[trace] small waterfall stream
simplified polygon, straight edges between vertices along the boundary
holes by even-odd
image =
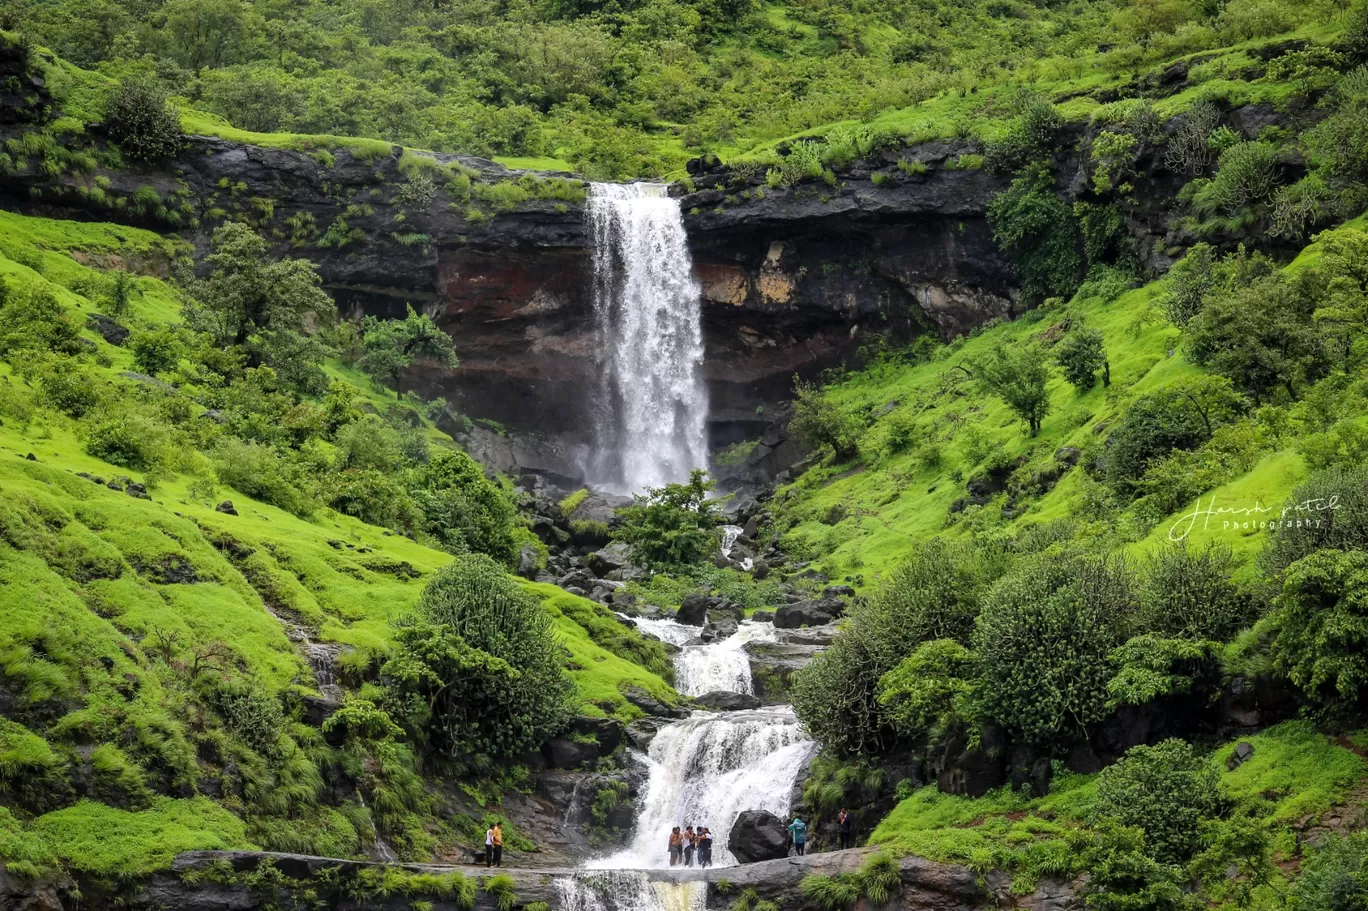
[[[595,454],[589,467],[594,486],[629,493],[687,479],[690,470],[706,467],[708,396],[701,369],[704,350],[700,311],[701,289],[695,280],[679,203],[667,195],[664,184],[591,184],[587,210],[593,244],[595,322],[600,341],[601,386],[597,406]]]

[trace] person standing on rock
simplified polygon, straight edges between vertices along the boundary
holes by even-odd
[[[492,867],[494,862],[494,828],[492,823],[487,830],[485,842],[486,852],[485,850],[487,867]]]
[[[492,828],[491,833],[492,843],[491,847],[492,859],[492,865],[496,867],[501,867],[503,841],[503,835],[501,823],[496,822]]]
[[[712,837],[709,829],[705,827],[700,830],[698,841],[698,858],[700,868],[706,868],[712,866]]]
[[[795,816],[794,820],[788,827],[793,843],[796,855],[803,856],[805,853],[805,847],[807,830],[807,826],[800,818]]]
[[[669,851],[669,861],[671,867],[676,866],[681,858],[682,848],[682,838],[679,827],[674,827],[671,832],[668,843]]]
[[[837,818],[840,849],[844,850],[852,847],[852,821],[849,813],[846,808],[842,808],[839,813]]]
[[[683,838],[683,844],[684,866],[689,867],[693,865],[694,856],[696,845],[696,838],[693,825],[686,826]]]

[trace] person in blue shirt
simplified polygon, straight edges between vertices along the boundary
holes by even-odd
[[[796,854],[800,856],[805,855],[805,847],[807,827],[805,823],[799,818],[795,817],[792,823],[787,827],[791,835]]]

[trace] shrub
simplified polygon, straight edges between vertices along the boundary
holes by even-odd
[[[1165,163],[1170,170],[1191,175],[1202,173],[1211,163],[1215,155],[1209,143],[1209,136],[1220,124],[1220,110],[1212,101],[1196,102],[1183,118],[1181,124],[1169,140],[1165,154]]]
[[[716,529],[721,522],[714,503],[707,495],[714,485],[702,470],[693,470],[688,484],[669,484],[661,488],[650,488],[645,496],[636,495],[634,504],[621,512],[622,521],[614,537],[631,545],[636,558],[648,566],[663,568],[696,564],[707,560],[717,552],[719,541]]]
[[[1277,633],[1271,650],[1276,664],[1300,690],[1322,705],[1342,704],[1353,709],[1368,692],[1368,552],[1325,550],[1310,554],[1288,567],[1273,615]]]
[[[1233,419],[1241,409],[1241,399],[1231,391],[1229,382],[1218,378],[1205,378],[1194,381],[1175,383],[1137,399],[1129,405],[1110,433],[1102,465],[1107,483],[1122,496],[1134,496],[1138,491],[1137,484],[1152,462],[1175,450],[1195,449],[1209,440],[1216,428]]]
[[[1196,180],[1187,188],[1195,214],[1205,219],[1222,215],[1225,219],[1222,225],[1243,225],[1253,219],[1253,208],[1270,201],[1277,189],[1279,167],[1276,147],[1267,142],[1249,141],[1234,144],[1219,154],[1216,173],[1211,180]]]
[[[1093,557],[1051,555],[1032,558],[994,585],[983,602],[974,641],[980,663],[986,712],[1026,743],[1054,746],[1104,717],[1107,709],[1108,655],[1124,638],[1134,610],[1130,572],[1124,562]]]
[[[1072,331],[1057,345],[1054,353],[1056,362],[1062,369],[1065,379],[1081,393],[1092,388],[1096,382],[1096,372],[1104,367],[1107,362],[1102,333],[1096,329],[1079,328]]]
[[[938,639],[923,644],[878,681],[877,700],[886,712],[889,722],[900,736],[912,742],[936,742],[942,739],[956,717],[957,700],[970,692],[974,655],[954,640]]]
[[[876,657],[869,651],[867,638],[846,631],[837,637],[834,643],[794,676],[790,692],[791,701],[798,716],[812,736],[835,755],[853,755],[866,751],[882,751],[893,743],[894,733],[876,700],[880,675]]]
[[[144,374],[155,377],[173,370],[179,362],[182,355],[182,347],[178,333],[169,329],[160,329],[135,333],[128,346],[134,356],[134,366]]]
[[[1056,136],[1063,120],[1048,99],[1034,93],[1025,93],[1016,101],[1017,115],[1009,124],[1003,136],[986,144],[984,150],[984,164],[988,169],[999,173],[1020,171],[1031,165],[1048,161],[1054,150]]]
[[[169,103],[165,92],[150,79],[126,79],[111,95],[104,111],[104,121],[110,136],[130,158],[145,161],[156,161],[172,157],[178,153],[184,141],[179,111]]]
[[[1293,911],[1357,911],[1368,906],[1368,833],[1359,832],[1354,834],[1329,836],[1318,844],[1302,866],[1300,875],[1290,888],[1288,907]]]
[[[990,202],[988,216],[997,244],[1008,256],[1021,280],[1023,294],[1028,301],[1039,301],[1052,296],[1070,297],[1080,284],[1083,262],[1079,254],[1080,240],[1078,227],[1070,207],[1056,195],[1050,172],[1042,168],[1030,168]]]
[[[327,505],[341,513],[353,516],[368,524],[409,529],[417,526],[419,514],[401,481],[392,474],[370,467],[341,471],[331,476],[325,488]]]
[[[1224,803],[1217,772],[1185,742],[1175,738],[1154,745],[1133,747],[1118,763],[1103,770],[1098,779],[1096,813],[1144,831],[1146,852],[1160,863],[1180,863],[1188,859],[1198,846],[1200,823],[1220,813]]]
[[[1253,604],[1250,595],[1232,581],[1233,555],[1230,547],[1214,542],[1199,550],[1184,543],[1174,546],[1162,546],[1151,552],[1142,574],[1140,588],[1141,627],[1166,636],[1227,641],[1253,619]]]
[[[830,447],[837,461],[847,461],[858,456],[858,437],[862,428],[857,418],[843,410],[830,396],[814,383],[804,382],[795,375],[794,386],[793,413],[789,426],[790,430],[811,449]]]
[[[424,515],[423,529],[443,549],[453,554],[482,553],[511,566],[518,550],[512,531],[516,515],[513,504],[498,486],[486,478],[480,466],[464,452],[443,449],[416,472],[411,480],[410,492]]]
[[[436,573],[425,586],[414,617],[401,619],[397,627],[398,649],[382,671],[394,684],[398,716],[446,761],[487,774],[495,768],[492,763],[537,747],[549,736],[561,730],[568,719],[574,686],[562,668],[563,656],[550,616],[536,598],[526,594],[490,557],[480,554],[459,557]]]
[[[226,439],[221,441],[210,454],[221,482],[244,494],[301,516],[309,515],[316,506],[313,478],[268,445],[236,439]]]
[[[11,356],[15,351],[51,352],[61,354],[76,354],[80,349],[80,326],[51,292],[45,288],[23,285],[15,285],[0,277],[0,356]]]
[[[115,465],[137,470],[149,470],[164,460],[168,443],[167,435],[164,427],[142,416],[129,413],[114,413],[95,417],[86,433],[85,448],[87,454]]]

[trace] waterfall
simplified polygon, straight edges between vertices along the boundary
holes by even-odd
[[[730,558],[731,551],[736,541],[742,534],[744,530],[741,526],[731,525],[723,525],[721,528],[722,536],[720,550],[722,557]]]
[[[631,871],[603,871],[558,878],[554,884],[559,900],[558,911],[704,911],[706,898],[705,885],[700,882],[678,883],[650,881],[645,874]]]
[[[592,184],[586,212],[593,239],[594,315],[598,332],[601,384],[597,405],[595,455],[589,468],[591,478],[600,488],[631,492],[685,480],[691,470],[707,466],[707,393],[700,370],[703,354],[699,287],[694,277],[680,210],[661,184]]]
[[[777,635],[772,624],[749,622],[741,623],[736,633],[724,640],[713,644],[685,646],[675,657],[677,690],[685,695],[696,696],[715,691],[727,691],[751,695],[754,689],[749,659],[744,647],[749,642],[774,642]]]
[[[789,706],[750,711],[724,713],[696,712],[688,719],[662,728],[650,745],[648,760],[650,767],[648,785],[642,798],[632,845],[620,853],[590,865],[594,867],[647,869],[668,867],[666,841],[672,826],[708,826],[714,836],[714,859],[716,866],[727,866],[735,862],[727,847],[729,832],[738,815],[746,809],[767,810],[782,816],[789,812],[792,786],[800,769],[815,748]]]

